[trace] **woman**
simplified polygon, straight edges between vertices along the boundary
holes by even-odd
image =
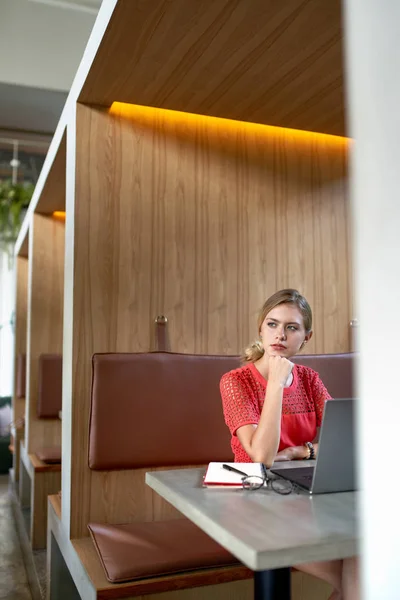
[[[228,373],[222,377],[220,386],[225,419],[232,435],[231,444],[236,462],[260,462],[269,467],[276,461],[310,459],[318,453],[318,437],[325,401],[331,397],[316,372],[307,367],[292,364],[289,359],[298,353],[312,337],[312,311],[307,301],[297,290],[286,289],[277,292],[266,301],[261,310],[258,321],[259,339],[245,350],[244,366]],[[357,557],[348,559],[298,565],[298,569],[314,575],[330,583],[336,589],[329,600],[355,600],[359,598],[358,570]]]

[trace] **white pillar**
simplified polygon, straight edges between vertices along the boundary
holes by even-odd
[[[359,468],[362,492],[360,508],[363,562],[363,600],[400,600],[400,524],[398,482],[400,411],[400,176],[400,0],[344,0],[348,132],[355,140],[351,168],[351,191],[353,218],[356,314],[359,320],[358,343],[360,351],[358,396]]]

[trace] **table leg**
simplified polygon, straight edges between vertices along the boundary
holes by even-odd
[[[290,600],[291,594],[291,568],[280,568],[282,569],[277,569],[254,572],[254,600]]]

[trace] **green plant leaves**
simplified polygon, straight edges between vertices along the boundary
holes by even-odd
[[[0,181],[0,241],[7,244],[15,242],[17,238],[22,222],[22,218],[24,211],[28,206],[33,193],[34,187],[32,184],[14,184],[8,180],[6,181]]]

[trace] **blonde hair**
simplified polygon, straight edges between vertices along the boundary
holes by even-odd
[[[294,304],[300,311],[302,315],[305,329],[307,334],[312,330],[312,313],[311,308],[305,297],[300,294],[296,289],[285,289],[277,292],[267,299],[262,307],[258,317],[258,331],[260,332],[262,324],[270,311],[278,305],[287,303]],[[249,362],[254,363],[262,357],[265,351],[261,341],[258,339],[245,348],[242,358],[243,363]]]

